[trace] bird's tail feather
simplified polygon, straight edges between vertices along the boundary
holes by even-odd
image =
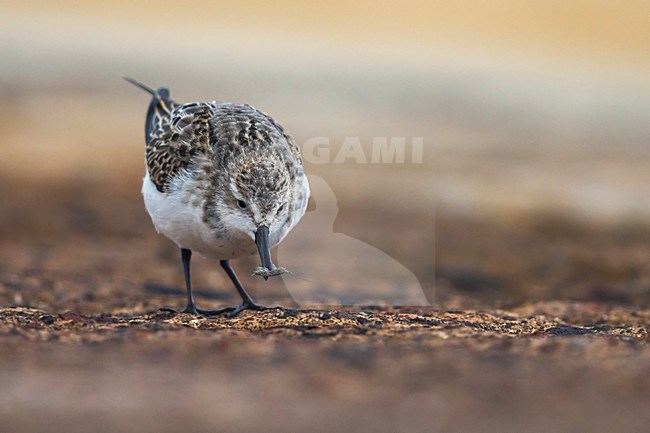
[[[140,82],[134,78],[123,75],[121,77],[130,83],[152,95],[152,99],[147,114],[145,128],[145,138],[147,142],[151,139],[153,133],[157,128],[160,122],[161,118],[171,114],[171,110],[178,104],[170,98],[169,88],[161,87],[155,90],[145,84]]]
[[[131,77],[125,75],[121,75],[122,78],[128,82],[145,91],[151,94],[152,95],[156,95],[156,91],[150,87],[143,83]]]

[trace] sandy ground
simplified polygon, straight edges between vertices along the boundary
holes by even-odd
[[[368,211],[342,213],[337,220],[337,231],[361,233],[411,266],[433,307],[396,308],[376,306],[336,307],[300,307],[284,285],[268,285],[247,275],[255,261],[239,260],[234,265],[259,301],[285,307],[263,312],[246,312],[237,317],[199,318],[158,310],[162,306],[181,308],[185,299],[177,248],[154,233],[137,197],[112,186],[112,199],[96,200],[97,191],[75,185],[21,190],[5,186],[3,193],[0,260],[0,415],[5,431],[92,431],[367,431],[406,432],[535,431],[645,431],[650,418],[646,409],[650,398],[650,355],[647,342],[650,319],[649,278],[647,262],[650,233],[642,227],[624,226],[604,229],[550,217],[507,224],[438,215],[436,267],[422,258],[430,245],[422,237],[405,235],[403,245],[380,228],[387,224],[403,234],[424,224],[416,218],[382,212],[375,224],[368,224]],[[194,268],[197,302],[205,308],[235,304],[236,295],[215,264],[197,257]],[[354,277],[354,268],[343,267],[327,280],[317,280],[324,292],[336,293],[337,282]],[[331,266],[341,255],[320,254],[320,265]]]
[[[0,311],[0,328],[4,350],[2,370],[2,418],[6,431],[280,431],[596,431],[644,431],[647,425],[648,375],[647,325],[650,313],[595,305],[551,303],[488,313],[409,309],[396,311],[379,309],[298,311],[279,310],[212,320],[159,312],[110,314],[87,316],[74,313],[51,314],[35,309],[11,308]]]

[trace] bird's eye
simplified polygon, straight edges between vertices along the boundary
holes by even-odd
[[[277,213],[283,212],[282,211],[284,208],[284,204],[283,204],[278,208]]]
[[[244,201],[240,200],[238,200],[238,206],[242,209],[246,208],[247,206],[247,205]]]

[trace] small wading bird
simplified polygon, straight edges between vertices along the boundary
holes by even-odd
[[[278,244],[304,215],[310,193],[307,179],[303,170],[299,148],[291,136],[273,118],[249,105],[219,102],[199,102],[180,104],[170,99],[169,89],[162,87],[155,90],[129,77],[122,77],[152,95],[145,122],[146,168],[142,191],[146,208],[158,232],[163,234],[180,246],[187,291],[187,305],[183,313],[213,315],[229,312],[235,315],[246,309],[259,310],[268,308],[256,304],[243,287],[228,260],[258,253],[262,264],[253,273],[266,279],[288,272],[272,263],[270,249]],[[190,261],[193,250],[206,257],[218,260],[242,298],[242,305],[218,310],[196,309],[190,281]]]

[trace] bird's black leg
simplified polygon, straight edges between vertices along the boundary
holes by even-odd
[[[242,304],[237,307],[229,307],[217,310],[205,310],[196,308],[191,290],[190,275],[190,266],[191,250],[187,249],[181,249],[187,289],[188,304],[183,313],[198,314],[209,316],[213,315],[217,315],[229,312],[234,316],[247,309],[255,310],[259,311],[268,309],[270,308],[256,304],[244,288],[232,268],[228,260],[221,260],[220,263],[222,267],[226,272],[235,286],[242,299]]]
[[[181,248],[181,255],[183,264],[187,293],[187,305],[181,313],[185,313],[197,315],[201,314],[204,315],[216,315],[236,310],[232,307],[217,310],[201,310],[196,308],[191,286],[190,269],[190,263],[192,252],[190,249]]]
[[[232,316],[236,315],[242,311],[248,309],[260,311],[269,309],[269,307],[262,306],[255,303],[251,297],[246,291],[239,280],[236,274],[232,268],[228,260],[221,260],[220,263],[221,266],[226,272],[236,288],[242,299],[242,303],[239,307],[232,309]]]
[[[195,305],[194,298],[192,292],[191,286],[190,269],[190,263],[192,252],[190,249],[181,248],[181,254],[183,265],[187,294],[187,304],[186,308],[181,313],[188,313],[198,315],[199,313]]]

